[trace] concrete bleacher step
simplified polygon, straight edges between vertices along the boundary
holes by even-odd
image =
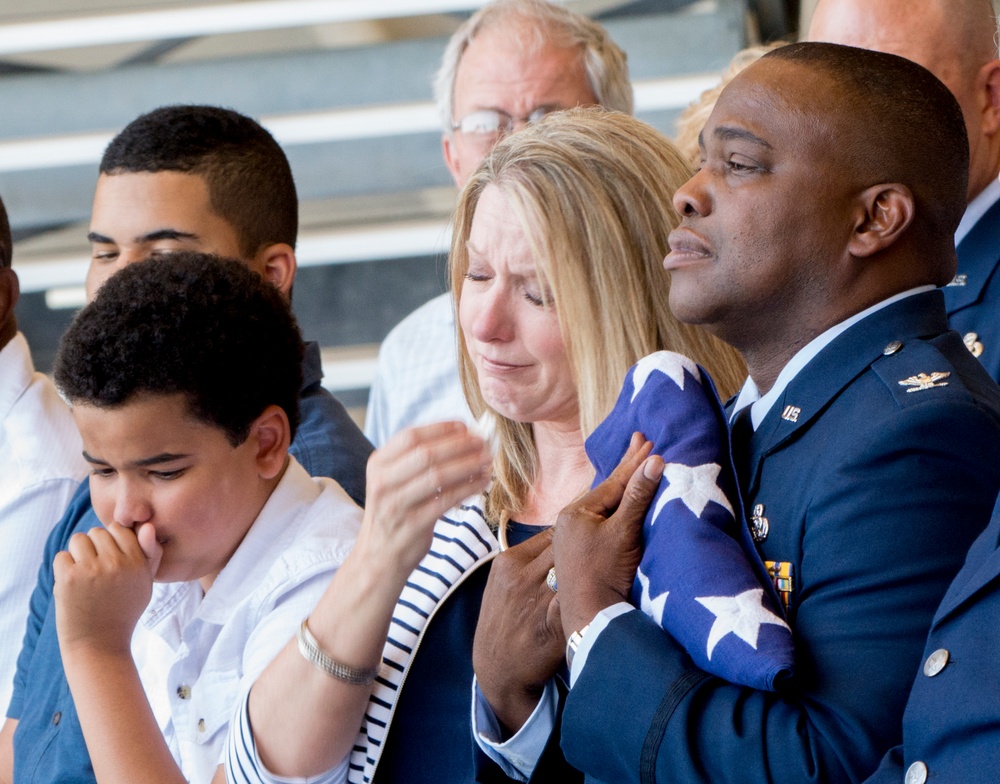
[[[74,66],[72,52],[7,55],[7,62],[55,69],[33,73],[0,71],[0,192],[8,206],[17,239],[15,265],[25,286],[18,314],[41,368],[48,368],[58,339],[82,298],[80,290],[89,253],[85,236],[99,153],[105,139],[142,111],[167,102],[214,103],[234,107],[269,123],[289,154],[301,197],[300,267],[293,302],[306,336],[322,344],[328,384],[354,409],[363,408],[377,344],[403,315],[444,289],[449,220],[456,193],[441,159],[440,138],[430,100],[430,83],[446,39],[463,15],[432,13],[417,18],[359,21],[350,36],[342,24],[272,32],[268,49],[260,50],[262,33],[229,34],[181,42],[158,53],[137,44],[91,49],[88,64]],[[607,0],[569,3],[588,12],[603,12],[602,21],[626,51],[637,88],[638,115],[669,135],[680,108],[711,84],[735,51],[745,44],[745,0],[702,0],[696,3]],[[120,10],[125,0],[101,0],[103,7]],[[25,20],[6,18],[0,10],[0,42],[6,22]],[[168,3],[145,0],[149,8],[164,8]]]

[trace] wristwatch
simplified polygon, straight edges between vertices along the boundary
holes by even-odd
[[[572,668],[573,660],[579,647],[583,640],[583,637],[588,630],[591,624],[589,623],[579,630],[572,632],[567,641],[566,654],[566,659],[568,668]]]

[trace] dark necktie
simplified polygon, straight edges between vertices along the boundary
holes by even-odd
[[[733,419],[731,427],[732,455],[741,492],[745,494],[747,487],[747,479],[750,471],[751,441],[754,432],[751,417],[751,405],[747,405],[741,409]]]

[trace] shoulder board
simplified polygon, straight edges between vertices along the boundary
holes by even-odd
[[[887,345],[882,355],[871,365],[872,369],[887,387],[900,407],[906,407],[945,398],[951,400],[971,400],[971,395],[957,369],[945,354],[935,345],[921,339],[911,339],[905,343],[896,340]]]

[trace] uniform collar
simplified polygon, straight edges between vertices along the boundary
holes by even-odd
[[[898,342],[900,348],[907,340],[936,336],[948,331],[947,317],[944,310],[942,294],[936,290],[914,294],[885,305],[841,332],[818,352],[787,384],[759,425],[751,442],[748,493],[752,494],[757,480],[759,464],[764,457],[780,448],[814,420],[834,398],[885,353],[892,353],[899,348],[889,345]]]
[[[967,206],[966,210],[955,234],[955,242],[956,246],[964,239],[972,228],[993,204],[1000,200],[1000,178],[995,177]]]
[[[927,285],[914,288],[894,295],[856,314],[826,330],[797,352],[781,370],[772,388],[763,397],[752,378],[748,377],[738,396],[731,412],[731,420],[745,405],[753,405],[751,412],[751,420],[755,432],[778,400],[783,396],[787,387],[812,360],[828,345],[849,328],[871,315],[898,301],[916,294],[934,290],[933,286]]]
[[[298,532],[297,523],[323,490],[292,456],[281,479],[237,549],[202,599],[198,581],[155,584],[152,599],[141,620],[148,628],[163,631],[155,627],[175,617],[177,633],[194,618],[222,626],[232,616],[234,608],[255,590]]]

